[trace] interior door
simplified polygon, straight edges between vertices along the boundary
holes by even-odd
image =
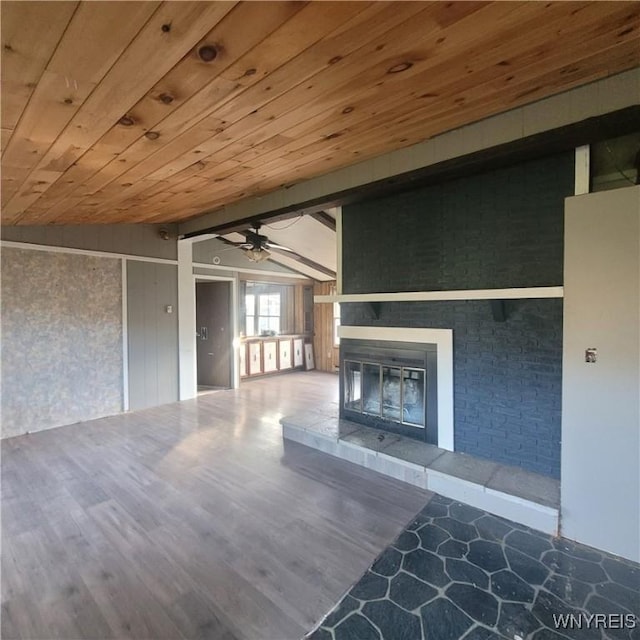
[[[231,315],[231,287],[229,282],[196,282],[196,324],[197,346],[197,378],[198,386],[231,388],[231,366],[232,344]]]

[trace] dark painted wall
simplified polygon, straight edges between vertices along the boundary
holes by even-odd
[[[489,301],[471,301],[412,303],[382,303],[378,320],[373,318],[364,305],[352,303],[342,305],[342,324],[374,326],[423,327],[453,329],[454,369],[454,417],[456,450],[559,478],[560,462],[560,428],[562,337],[562,301],[558,299],[544,300],[515,300],[506,302],[507,321],[498,323],[493,320]]]
[[[343,208],[343,293],[551,286],[562,285],[564,198],[573,193],[574,167],[572,153],[557,156]],[[342,324],[444,328],[453,329],[454,343],[455,449],[557,478],[560,473],[560,423],[562,344],[562,303],[560,299],[507,301],[505,322],[494,321],[489,301],[402,303],[382,303],[376,319],[363,304],[342,304]]]
[[[562,284],[564,198],[573,194],[574,166],[572,153],[557,156],[372,201],[367,201],[343,207],[343,293],[350,293],[550,286]]]

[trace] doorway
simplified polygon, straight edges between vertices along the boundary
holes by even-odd
[[[232,299],[232,283],[228,281],[196,281],[196,302],[197,384],[199,392],[220,389],[228,389],[233,387],[233,373],[232,364],[233,342]]]

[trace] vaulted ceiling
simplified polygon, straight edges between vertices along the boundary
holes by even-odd
[[[337,268],[336,231],[335,210],[327,209],[315,214],[296,216],[288,220],[275,222],[268,220],[263,221],[255,220],[253,224],[257,222],[263,225],[259,231],[270,241],[287,248],[283,250],[269,246],[270,260],[310,278],[321,281],[336,280]],[[249,225],[238,224],[237,230],[220,236],[223,241],[237,243],[247,242],[246,231],[250,229]]]
[[[427,139],[431,136],[640,64],[640,2],[17,2],[4,0],[2,4],[2,224],[166,222],[181,220]]]

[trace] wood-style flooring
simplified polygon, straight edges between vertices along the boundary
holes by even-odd
[[[299,640],[331,608],[430,497],[428,493],[299,445],[283,445],[279,417],[313,405],[337,402],[337,378],[331,374],[304,372],[243,383],[240,390],[206,394],[192,400],[13,438],[2,442],[2,639],[105,638],[213,638],[223,640]]]

